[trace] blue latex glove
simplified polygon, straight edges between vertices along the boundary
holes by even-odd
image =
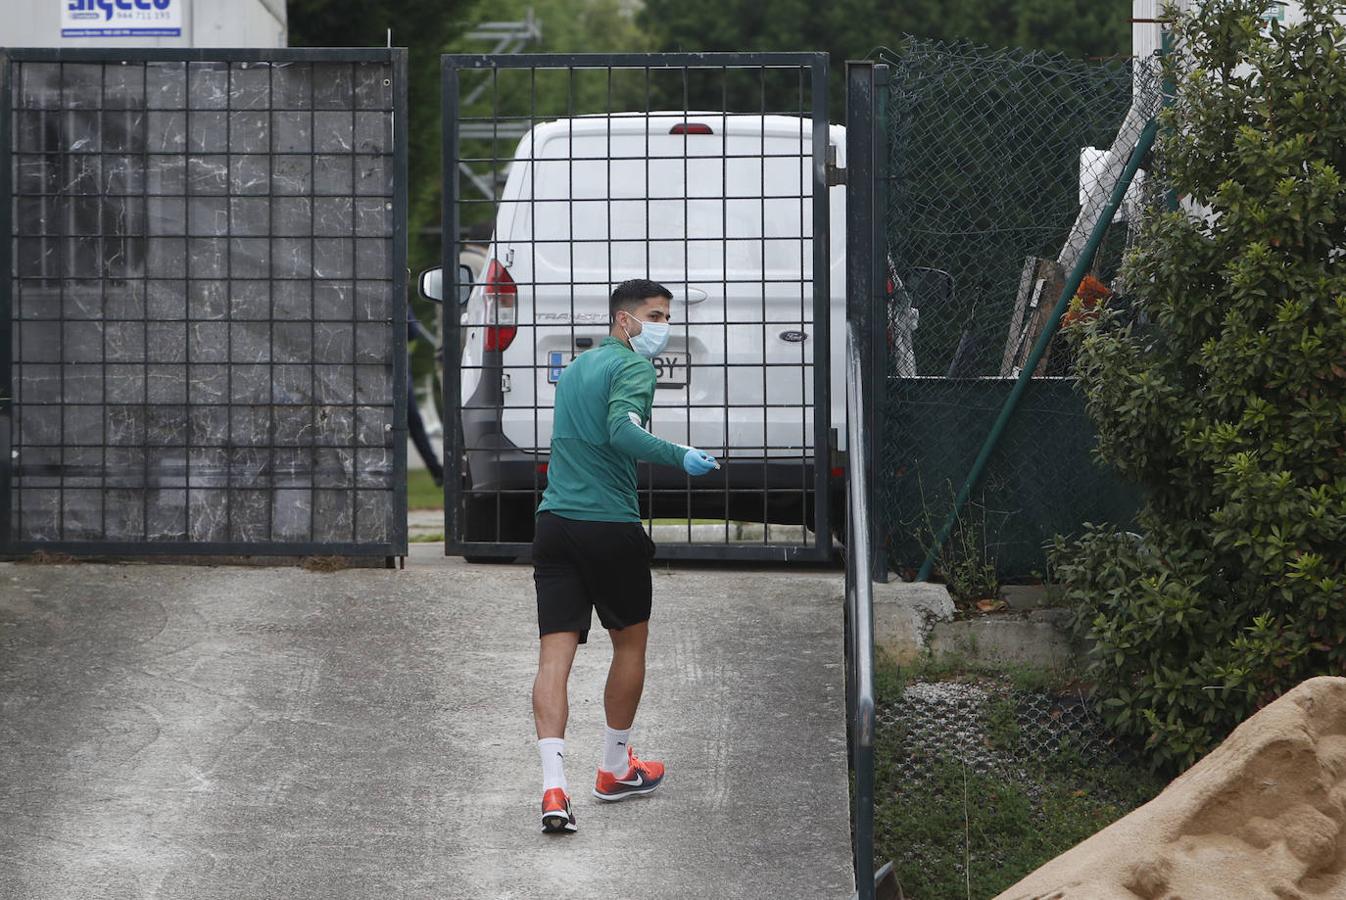
[[[693,448],[689,448],[683,459],[683,468],[689,474],[695,476],[703,475],[720,467],[714,457],[700,450]]]

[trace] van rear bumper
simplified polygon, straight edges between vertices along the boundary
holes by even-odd
[[[642,464],[638,468],[640,502],[643,516],[718,518],[798,524],[807,510],[811,510],[815,486],[815,470],[811,459],[777,460],[721,460],[721,469],[693,479],[673,467]],[[498,435],[499,440],[477,441],[467,453],[468,474],[463,488],[476,499],[495,498],[535,509],[547,484],[548,454],[525,452]]]
[[[711,491],[719,494],[741,490],[802,493],[814,491],[814,467],[811,459],[795,460],[720,460],[721,468],[706,475],[692,478],[680,470],[669,467],[641,464],[637,470],[641,490],[670,491],[684,493],[689,489],[699,493]],[[469,478],[465,487],[476,493],[528,491],[536,485],[539,490],[546,487],[548,455],[527,453],[519,450],[484,450],[468,451]]]

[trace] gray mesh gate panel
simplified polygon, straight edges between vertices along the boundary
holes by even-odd
[[[0,416],[0,552],[38,550],[134,555],[158,553],[405,555],[406,549],[405,53],[392,50],[147,51],[13,50],[0,55],[0,133],[3,247],[0,284]]]

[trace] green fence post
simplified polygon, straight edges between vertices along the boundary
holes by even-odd
[[[1166,25],[1161,28],[1161,42],[1160,57],[1163,65],[1167,65],[1173,52],[1173,42],[1172,33]],[[1176,86],[1173,80],[1163,73],[1161,87],[1162,104],[1164,108],[1171,108],[1176,94]],[[1165,201],[1166,209],[1171,212],[1176,211],[1180,208],[1177,192],[1170,186],[1165,192]]]

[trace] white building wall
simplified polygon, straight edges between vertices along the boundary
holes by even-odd
[[[179,12],[181,35],[177,37],[62,37],[63,9],[80,0],[0,0],[0,47],[66,47],[193,48],[227,47],[234,48],[271,48],[287,46],[287,21],[285,0],[168,0]],[[100,2],[116,8],[117,0],[96,0]]]

